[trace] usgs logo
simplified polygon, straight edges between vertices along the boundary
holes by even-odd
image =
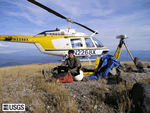
[[[25,111],[25,104],[21,103],[19,104],[11,103],[13,104],[8,103],[4,103],[3,105],[2,103],[2,111]]]

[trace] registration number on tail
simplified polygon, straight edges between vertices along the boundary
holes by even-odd
[[[26,38],[14,38],[15,41],[28,41],[28,39]]]
[[[96,54],[95,51],[97,50],[91,49],[86,50],[80,49],[76,50],[74,50],[74,54],[77,55],[91,55]]]

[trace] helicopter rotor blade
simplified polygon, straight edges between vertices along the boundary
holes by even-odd
[[[46,6],[45,6],[42,4],[34,0],[27,0],[30,2],[46,10],[51,13],[52,13],[57,16],[64,19],[66,19],[68,18],[64,16],[51,9]]]
[[[72,22],[83,27],[94,33],[96,32],[97,35],[99,33],[95,31],[79,23],[75,22]]]
[[[95,31],[79,23],[75,22],[69,18],[66,17],[53,10],[42,4],[34,0],[27,0],[30,2],[46,10],[51,13],[52,13],[57,16],[63,19],[65,19],[70,22],[73,23],[74,23],[85,28],[90,31],[94,33],[96,32],[97,35],[99,33]]]

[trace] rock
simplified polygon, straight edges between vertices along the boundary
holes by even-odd
[[[143,69],[139,69],[138,72],[141,73],[145,73],[145,70]]]
[[[137,73],[138,71],[138,69],[135,69],[132,71]]]
[[[140,59],[136,57],[135,56],[134,61],[135,65],[139,65],[138,64],[140,61]]]
[[[88,77],[83,77],[82,81],[86,82],[90,80],[89,79]]]
[[[123,71],[128,72],[133,72],[133,68],[129,65],[128,64],[124,64],[125,68],[125,70]]]
[[[142,73],[141,74],[139,73],[134,73],[136,72],[129,73],[125,72],[118,68],[117,67],[117,71],[118,75],[117,73],[116,78],[117,83],[123,82],[126,83],[128,81],[132,82],[135,81],[135,77],[136,79],[137,77],[135,74],[139,75],[141,78],[143,76],[140,76]],[[138,80],[136,80],[136,81],[137,81]]]
[[[111,74],[115,76],[117,72],[116,73],[116,68],[112,68],[109,72]]]
[[[150,65],[148,65],[147,68],[150,68]]]
[[[116,79],[117,83],[124,81],[125,82],[127,80],[123,79],[127,76],[126,75],[121,69],[118,68],[116,69],[118,73],[116,76]]]
[[[126,72],[133,72],[133,68],[131,67],[130,67],[126,69]]]
[[[124,64],[124,67],[127,68],[131,67],[132,66],[128,64]]]
[[[121,66],[116,67],[120,69],[123,71],[127,70],[125,69],[127,68],[123,65]]]
[[[147,72],[150,72],[150,69],[149,68],[145,68],[143,69]]]
[[[136,106],[132,108],[132,113],[150,113],[150,106],[149,108],[150,104],[150,84],[140,83],[135,83],[132,88],[129,92],[130,96],[131,94],[130,99],[133,100],[133,105]]]
[[[143,64],[141,63],[139,58],[135,57],[134,60],[134,62],[137,68],[138,68],[138,72],[142,73],[145,72],[143,68],[144,68]]]

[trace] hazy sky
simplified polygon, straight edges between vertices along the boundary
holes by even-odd
[[[116,37],[116,35],[125,34],[129,36],[129,39],[126,40],[129,50],[149,50],[150,46],[150,0],[36,0],[39,2],[49,7],[63,15],[70,18],[75,21],[87,26],[99,32],[99,34],[94,36],[97,38],[107,47],[111,50],[110,51],[116,50],[117,44],[118,46],[119,41]],[[35,35],[42,31],[55,29],[56,27],[61,28],[67,28],[68,24],[66,20],[60,18],[29,2],[26,0],[0,0],[0,35]],[[32,44],[5,42],[0,41],[0,47],[1,53],[5,52],[12,52],[19,51],[27,49],[32,53],[33,50],[37,48]],[[77,25],[73,24],[72,27],[81,32],[85,32],[87,35],[91,35],[92,33],[81,27]]]

